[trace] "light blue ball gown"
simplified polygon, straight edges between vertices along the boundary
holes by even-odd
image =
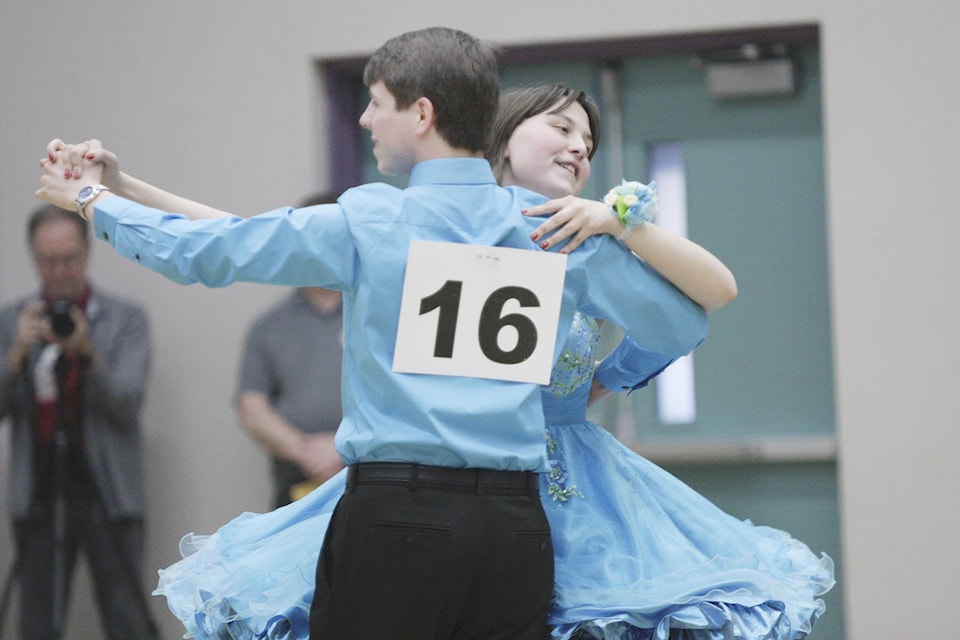
[[[834,585],[832,560],[826,555],[815,556],[806,545],[784,532],[731,517],[675,477],[628,449],[602,428],[586,419],[587,402],[599,338],[598,324],[590,317],[578,315],[542,400],[547,420],[546,441],[552,472],[541,477],[541,498],[551,524],[556,566],[554,600],[544,637],[568,640],[591,638],[606,640],[733,640],[799,639],[807,635],[825,607],[819,597]],[[183,559],[161,571],[156,595],[164,595],[172,612],[183,622],[188,636],[202,640],[306,640],[317,558],[330,515],[345,487],[345,470],[299,501],[265,514],[244,513],[208,536],[187,535],[179,545]]]

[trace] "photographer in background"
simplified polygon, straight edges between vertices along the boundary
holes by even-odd
[[[92,288],[87,278],[90,245],[86,222],[72,213],[47,204],[35,210],[28,221],[27,240],[41,288],[38,294],[0,310],[0,420],[10,422],[9,500],[18,555],[13,575],[19,594],[19,637],[23,640],[57,640],[62,636],[73,570],[79,550],[84,552],[92,575],[105,636],[111,640],[158,637],[147,606],[139,565],[144,544],[144,507],[140,418],[150,359],[148,324],[143,310]]]

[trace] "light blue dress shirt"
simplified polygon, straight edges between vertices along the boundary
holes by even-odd
[[[599,363],[594,374],[595,379],[612,391],[617,392],[638,390],[644,387],[678,358],[648,351],[639,345],[628,335]]]
[[[345,191],[337,204],[278,209],[248,218],[234,217],[194,221],[115,197],[95,203],[95,234],[129,258],[178,283],[217,287],[240,281],[297,286],[323,286],[344,292],[343,420],[336,435],[336,447],[347,464],[377,461],[409,462],[442,466],[547,471],[543,415],[539,385],[468,377],[393,373],[392,362],[408,246],[415,239],[540,250],[528,237],[539,221],[522,216],[520,211],[546,199],[522,188],[499,188],[485,159],[433,159],[414,166],[407,189],[373,183]],[[569,255],[557,341],[557,352],[564,342],[576,309],[621,326],[644,351],[672,360],[693,350],[707,335],[706,313],[609,236],[594,236]]]

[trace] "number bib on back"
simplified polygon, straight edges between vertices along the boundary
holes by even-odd
[[[521,249],[440,242],[412,241],[408,253],[393,365],[393,371],[474,377],[548,384],[553,363],[556,334],[561,306],[566,264],[566,255]]]

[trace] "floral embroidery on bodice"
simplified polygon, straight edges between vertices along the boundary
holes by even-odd
[[[566,342],[552,371],[550,384],[542,388],[544,410],[548,426],[555,426],[571,423],[582,423],[585,419],[586,406],[594,371],[596,354],[599,344],[599,325],[594,318],[577,312],[575,316]],[[557,450],[557,443],[548,427],[546,434],[547,455],[550,471],[547,477],[547,491],[553,502],[560,504],[567,502],[573,496],[583,497],[575,484],[569,484],[568,472]]]
[[[576,311],[570,331],[560,356],[553,366],[550,384],[543,389],[543,394],[555,398],[564,398],[569,396],[580,387],[592,381],[596,354],[599,342],[599,325],[595,319]]]

